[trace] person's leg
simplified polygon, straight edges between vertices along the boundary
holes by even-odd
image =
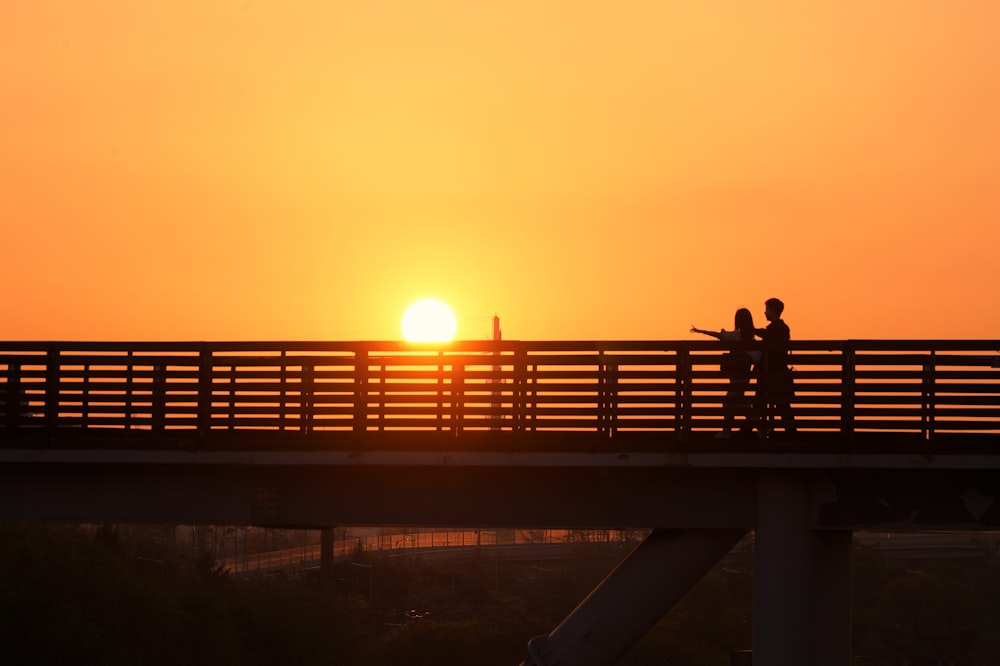
[[[752,397],[747,396],[750,386],[749,380],[742,380],[733,389],[732,420],[731,425],[735,430],[737,418],[741,419],[745,428],[751,418],[752,402]]]
[[[737,411],[741,408],[748,383],[738,380],[731,380],[729,388],[724,399],[723,409],[724,413],[722,430],[718,436],[724,438],[730,437],[735,424]]]
[[[782,402],[777,407],[776,412],[780,417],[782,427],[785,433],[793,434],[797,432],[793,411],[790,404],[790,399],[786,397],[787,398],[782,398]]]
[[[733,412],[734,406],[734,390],[732,380],[729,388],[723,399],[723,420],[721,432],[716,437],[725,438],[731,436],[732,426],[734,418]]]
[[[795,434],[797,430],[791,405],[791,402],[794,397],[794,388],[792,372],[789,368],[782,376],[781,381],[780,395],[777,397],[776,414],[780,415],[782,427],[785,433],[790,434]]]
[[[750,404],[748,416],[745,424],[741,431],[743,435],[752,435],[755,429],[760,433],[765,433],[768,427],[770,395],[769,384],[765,376],[759,375],[756,381],[756,389]]]

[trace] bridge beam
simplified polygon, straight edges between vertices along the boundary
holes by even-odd
[[[753,660],[754,666],[799,666],[803,664],[815,664],[819,666],[848,666],[851,662],[851,531],[813,530],[815,504],[812,497],[816,486],[807,473],[786,471],[761,474],[759,482],[757,522],[755,544],[755,570]]]
[[[673,530],[659,529],[654,531],[568,616],[549,634],[532,639],[527,647],[523,666],[552,666],[556,664],[572,664],[576,666],[612,666],[644,635],[724,556],[738,543],[746,532],[739,530]]]

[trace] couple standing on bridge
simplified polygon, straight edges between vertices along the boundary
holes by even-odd
[[[760,437],[767,437],[772,433],[774,416],[780,417],[785,434],[795,434],[796,428],[790,404],[794,391],[792,370],[788,365],[790,330],[782,318],[784,304],[780,299],[770,298],[765,303],[765,317],[769,322],[766,328],[755,328],[751,312],[743,307],[735,312],[734,330],[708,331],[692,326],[691,332],[707,335],[732,344],[732,348],[722,357],[721,370],[731,381],[725,398],[723,430],[715,437],[731,438],[738,412],[744,413],[745,422],[739,433],[751,437],[755,429]],[[750,404],[746,402],[745,395],[755,377],[756,389]],[[763,342],[763,348],[757,348],[753,343],[758,336]]]

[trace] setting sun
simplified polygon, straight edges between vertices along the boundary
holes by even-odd
[[[410,342],[445,342],[450,341],[454,338],[457,328],[457,321],[454,313],[448,305],[436,299],[422,299],[409,306],[402,317],[402,330],[404,338]]]

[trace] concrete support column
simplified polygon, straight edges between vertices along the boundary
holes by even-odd
[[[652,532],[551,634],[534,638],[529,642],[522,666],[612,666],[692,587],[725,555],[736,545],[745,533],[740,530],[671,530],[659,529]]]
[[[753,666],[800,666],[805,663],[826,666],[849,666],[851,659],[851,532],[818,531],[813,529],[813,478],[800,470],[764,473],[760,476],[755,551],[754,633]]]

